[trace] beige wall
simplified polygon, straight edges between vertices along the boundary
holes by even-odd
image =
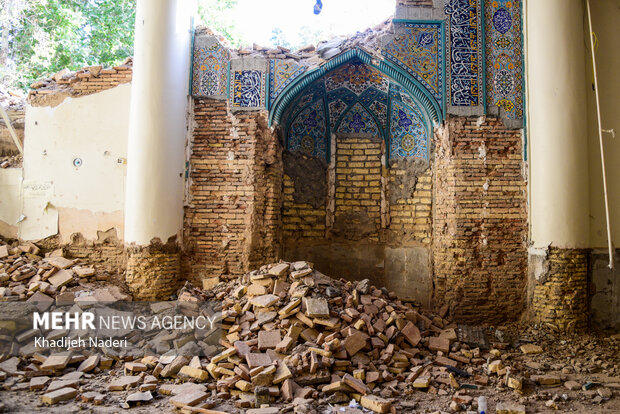
[[[131,90],[129,83],[105,91],[79,98],[66,98],[64,102],[54,107],[26,107],[26,132],[24,166],[23,212],[26,218],[19,226],[19,236],[25,240],[37,240],[60,232],[63,241],[68,241],[72,233],[80,232],[88,239],[96,239],[98,230],[106,230],[115,226],[119,238],[123,233],[123,210],[124,206],[129,106]],[[81,167],[75,167],[72,161],[79,157],[82,161]]]
[[[9,168],[7,169],[0,169],[0,236],[12,238],[16,238],[18,229],[17,225],[21,212],[21,192],[22,172],[22,168]]]
[[[620,241],[620,43],[620,0],[591,0],[593,27],[599,42],[596,52],[597,67],[603,129],[615,129],[617,136],[614,140],[610,134],[604,134],[604,147],[606,163],[607,181],[612,229],[612,240],[618,248]],[[593,81],[593,74],[591,60],[590,39],[586,37],[587,52],[586,63],[586,78],[587,102],[590,191],[589,195],[590,207],[590,247],[597,248],[607,247],[607,239],[600,151],[595,100],[595,94],[592,87]],[[586,34],[588,33],[586,20]]]

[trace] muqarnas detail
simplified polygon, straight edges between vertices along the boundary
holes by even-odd
[[[361,104],[357,103],[347,112],[340,122],[337,131],[338,133],[353,134],[360,134],[371,135],[374,137],[381,137],[376,121]]]
[[[244,108],[256,108],[265,106],[265,76],[264,72],[256,70],[243,70],[241,71],[234,71],[231,88],[231,101],[233,107]]]

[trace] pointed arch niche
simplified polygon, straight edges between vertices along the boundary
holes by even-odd
[[[330,60],[319,68],[307,71],[288,84],[270,103],[269,122],[280,126],[284,148],[284,178],[282,218],[283,226],[283,256],[285,260],[311,259],[319,271],[353,280],[368,278],[377,285],[399,290],[406,295],[426,303],[429,299],[430,277],[430,142],[433,127],[443,121],[442,106],[424,84],[390,61],[373,57],[361,49],[352,49]],[[421,281],[410,280],[413,274],[420,275]]]

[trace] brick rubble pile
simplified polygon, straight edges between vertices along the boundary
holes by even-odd
[[[362,407],[378,413],[403,412],[416,407],[416,395],[446,396],[451,412],[476,408],[476,396],[489,386],[523,396],[526,390],[553,387],[592,393],[599,403],[609,400],[620,381],[613,381],[604,387],[597,383],[575,381],[574,373],[591,373],[603,370],[610,374],[619,373],[620,366],[611,354],[597,364],[582,364],[577,358],[572,369],[549,364],[540,345],[517,341],[518,349],[511,351],[509,342],[488,343],[483,330],[459,326],[445,318],[445,308],[433,314],[399,300],[394,294],[370,285],[367,280],[355,282],[331,279],[317,271],[307,262],[281,263],[264,266],[237,279],[221,283],[206,291],[187,284],[178,293],[175,304],[221,303],[221,330],[216,331],[221,347],[202,347],[202,353],[189,354],[181,351],[204,345],[204,337],[184,332],[157,332],[170,345],[154,351],[145,344],[142,355],[108,349],[101,354],[78,349],[68,353],[42,349],[23,352],[18,356],[0,355],[0,381],[4,389],[16,392],[34,391],[40,395],[41,404],[48,405],[63,403],[76,404],[82,409],[94,404],[116,405],[127,408],[138,405],[166,403],[186,413],[246,412],[257,414],[285,412],[315,413],[320,406],[345,404],[354,399],[362,405],[345,412],[358,413]],[[40,258],[34,244],[19,246],[0,245],[0,273],[3,301],[63,299],[67,286],[79,284],[80,277],[92,277],[97,274],[93,269],[57,255]],[[524,399],[497,403],[496,412],[525,413]],[[30,330],[13,333],[22,344],[35,333]],[[553,395],[546,403],[550,408],[565,402]],[[620,347],[611,339],[607,345],[612,353]],[[59,336],[57,331],[41,331],[45,337]],[[109,301],[111,296],[101,295],[94,300]],[[85,306],[76,299],[75,306]],[[10,333],[2,326],[3,335]]]
[[[106,271],[96,271],[92,265],[65,258],[61,249],[50,252],[45,257],[39,256],[40,250],[34,243],[8,244],[0,240],[0,302],[13,302],[23,300],[34,302],[53,302],[57,296],[66,293],[65,297],[76,295],[73,293],[67,292],[68,288],[79,288],[82,284],[107,281],[110,276]],[[116,287],[113,297],[118,300],[130,298]],[[100,300],[104,300],[102,289],[95,291],[95,297]],[[106,289],[107,294],[111,289]]]

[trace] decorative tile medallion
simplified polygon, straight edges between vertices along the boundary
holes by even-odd
[[[440,23],[408,23],[397,23],[404,26],[401,32],[395,35],[393,40],[383,48],[382,53],[386,58],[400,67],[424,85],[438,103],[442,106],[444,87],[443,60],[443,39]]]
[[[288,134],[287,149],[291,151],[299,151],[319,158],[326,159],[327,155],[327,135],[326,120],[324,106],[324,101],[321,99],[311,104],[300,112],[290,126]]]
[[[346,113],[340,122],[337,131],[339,133],[371,135],[377,137],[381,137],[378,126],[373,118],[361,104],[357,103]]]
[[[482,44],[481,11],[480,0],[447,0],[445,12],[449,17],[449,38],[447,49],[449,68],[447,72],[447,90],[448,102],[454,106],[477,106],[482,104],[483,82]]]
[[[265,106],[265,73],[258,70],[243,70],[231,72],[232,80],[230,90],[230,98],[233,107],[242,108],[257,108]]]
[[[193,57],[192,95],[197,97],[214,96],[226,97],[228,63],[230,56],[228,50],[224,47],[214,38],[210,36],[204,37],[197,37],[194,44]]]
[[[404,157],[414,157],[428,160],[428,132],[425,126],[424,118],[421,112],[417,106],[413,108],[396,99],[392,100],[392,107],[390,121],[390,130],[389,158],[392,159]]]
[[[487,80],[486,88],[488,104],[503,107],[509,119],[523,119],[523,71],[522,38],[522,0],[494,0],[486,2],[485,9],[486,64]]]
[[[305,72],[306,67],[302,66],[291,60],[284,60],[277,59],[269,61],[269,71],[270,75],[269,84],[269,89],[270,103],[273,103],[276,99],[284,90],[288,86],[298,77]]]

